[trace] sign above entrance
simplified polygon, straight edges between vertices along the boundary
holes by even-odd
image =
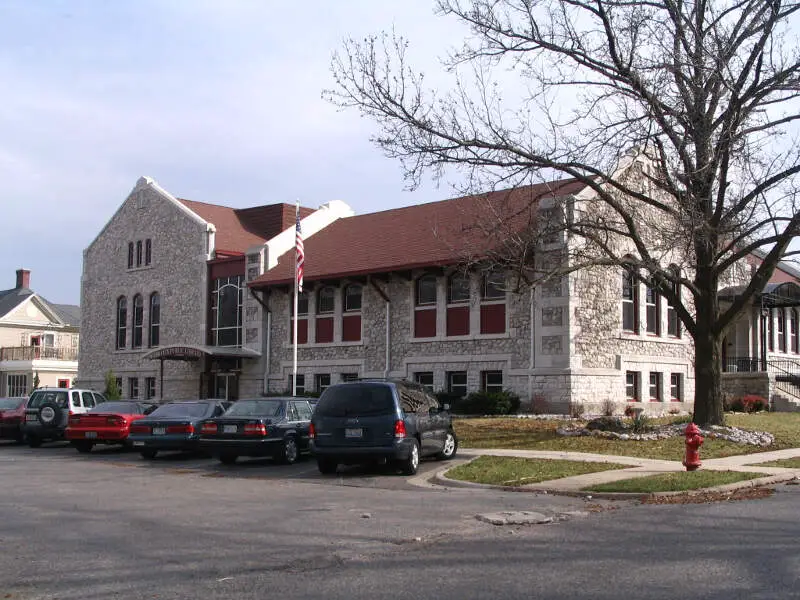
[[[230,358],[260,358],[260,353],[247,348],[190,345],[172,345],[159,348],[153,350],[144,355],[143,358],[148,359],[174,360],[181,361],[196,361],[206,356]]]

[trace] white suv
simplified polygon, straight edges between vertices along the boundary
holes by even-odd
[[[34,390],[26,407],[24,428],[23,432],[28,444],[32,448],[39,447],[44,440],[58,440],[63,439],[70,415],[86,413],[97,405],[107,400],[101,393],[91,390],[74,388],[58,388],[46,387]]]

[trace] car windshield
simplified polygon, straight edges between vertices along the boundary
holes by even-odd
[[[256,417],[269,416],[281,416],[283,413],[283,402],[276,400],[239,400],[233,404],[229,410],[225,414],[225,416],[252,416]]]
[[[137,402],[124,402],[112,401],[110,402],[105,402],[95,407],[88,411],[90,413],[109,413],[132,414],[142,414],[142,408]]]
[[[67,391],[45,390],[34,392],[27,407],[32,408],[38,408],[47,403],[53,403],[62,408],[66,408],[68,405]]]
[[[148,415],[151,417],[204,417],[209,411],[209,403],[203,402],[182,402],[163,405]]]
[[[19,406],[26,400],[23,398],[0,398],[0,410],[6,410],[19,408]]]
[[[334,417],[357,416],[376,416],[394,414],[396,410],[391,388],[387,385],[379,384],[359,383],[357,384],[336,385],[327,388],[320,398],[315,408],[315,414],[322,416]]]

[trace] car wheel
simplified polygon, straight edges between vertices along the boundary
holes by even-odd
[[[43,441],[39,438],[34,436],[28,436],[28,440],[27,440],[29,448],[37,448],[41,446]]]
[[[445,440],[444,446],[441,452],[437,456],[437,460],[448,460],[453,458],[456,454],[458,447],[458,441],[457,437],[453,431],[448,431]]]
[[[94,445],[92,442],[78,441],[74,441],[73,445],[77,450],[78,452],[83,453],[90,453]]]
[[[412,475],[416,474],[419,464],[420,459],[419,450],[419,446],[416,440],[414,440],[410,449],[408,457],[400,462],[400,466],[401,470],[404,475]]]
[[[140,453],[143,459],[150,460],[156,459],[155,458],[158,452],[158,450],[154,449],[144,449],[140,451]]]
[[[296,440],[292,435],[284,439],[283,446],[280,453],[280,461],[284,464],[290,465],[296,462],[298,457],[298,449]]]
[[[231,465],[235,463],[239,455],[232,453],[221,453],[218,458],[221,463],[227,465]]]
[[[338,467],[338,463],[329,459],[318,459],[317,461],[318,469],[321,474],[328,475],[335,474]]]

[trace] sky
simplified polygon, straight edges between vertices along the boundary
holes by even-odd
[[[299,200],[304,206],[315,207],[334,199],[344,200],[359,214],[452,197],[456,193],[445,183],[426,182],[416,191],[408,191],[399,162],[385,158],[368,139],[377,127],[354,111],[341,111],[321,98],[321,90],[332,87],[330,57],[345,39],[393,29],[410,39],[414,66],[438,68],[438,58],[465,37],[461,24],[435,14],[433,0],[306,0],[300,3],[274,0],[149,0],[103,2],[99,0],[0,0],[0,177],[0,290],[14,287],[17,268],[31,270],[31,288],[53,303],[79,304],[82,253],[128,195],[140,176],[150,176],[175,196],[239,208]]]

